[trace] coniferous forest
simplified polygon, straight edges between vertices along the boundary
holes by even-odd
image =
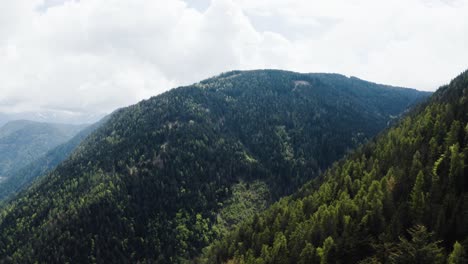
[[[466,201],[464,176],[466,151],[466,74],[454,80],[450,86],[443,87],[426,103],[429,93],[377,84],[336,74],[303,74],[274,70],[228,72],[187,87],[181,87],[115,112],[99,127],[76,146],[70,156],[3,205],[0,212],[0,263],[188,263],[192,262],[221,263],[323,263],[394,260],[408,256],[407,251],[424,246],[417,256],[447,259],[454,244],[457,249],[450,257],[459,258],[466,243]],[[326,169],[343,156],[347,158]]]
[[[0,264],[468,264],[468,0],[411,0],[389,1],[357,0],[45,0],[4,0],[0,6]]]
[[[397,124],[335,164],[319,178],[308,183],[291,196],[282,199],[263,212],[258,214],[241,224],[232,232],[206,249],[203,260],[208,263],[467,263],[468,235],[468,168],[468,71],[455,78],[449,85],[441,87],[426,103],[415,108]]]

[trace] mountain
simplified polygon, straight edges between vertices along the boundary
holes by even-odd
[[[46,174],[67,158],[77,147],[82,141],[107,120],[107,118],[103,118],[102,120],[92,125],[86,127],[68,141],[48,151],[47,153],[28,164],[23,167],[8,171],[5,175],[5,180],[0,183],[0,201],[1,201],[26,188],[38,177]]]
[[[197,256],[202,248],[229,230],[231,226],[257,211],[263,210],[271,201],[294,191],[306,181],[314,177],[350,150],[382,130],[409,107],[427,97],[428,93],[376,84],[335,74],[303,74],[273,70],[229,72],[193,85],[178,88],[113,113],[107,122],[85,139],[67,160],[4,206],[0,214],[0,261],[15,263],[43,262],[48,263],[80,263],[95,262],[118,263],[180,263]]]
[[[9,172],[20,168],[33,161],[58,145],[68,140],[81,130],[85,126],[81,125],[75,125],[44,123],[22,120],[9,122],[0,128],[0,179],[4,180]]]
[[[7,123],[11,121],[22,120],[30,120],[35,122],[48,123],[62,123],[78,125],[83,124],[90,124],[94,123],[98,121],[106,115],[103,113],[90,113],[80,112],[61,110],[42,110],[38,111],[28,111],[13,113],[0,112],[0,127]]]
[[[448,86],[441,87],[424,106],[419,107],[395,126],[327,170],[321,179],[308,183],[296,193],[276,203],[263,213],[258,214],[240,225],[237,229],[212,246],[204,258],[209,263],[408,263],[447,263],[467,263],[468,235],[468,89],[468,71],[453,80]]]

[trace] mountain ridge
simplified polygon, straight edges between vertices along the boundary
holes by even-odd
[[[85,127],[69,140],[49,150],[43,155],[26,165],[7,172],[4,181],[0,183],[0,201],[7,199],[11,199],[14,195],[16,193],[28,187],[36,178],[46,174],[52,169],[67,158],[83,140],[108,119],[108,116],[96,123]]]
[[[418,106],[394,126],[334,165],[324,173],[321,179],[309,182],[293,195],[282,199],[262,213],[256,214],[224,238],[209,247],[200,261],[210,263],[444,263],[466,263],[466,249],[468,245],[467,213],[468,209],[468,182],[466,178],[468,165],[468,70],[434,93],[430,99]]]
[[[394,115],[399,115],[410,106],[424,99],[428,94],[405,89],[397,90],[369,83],[327,75],[309,75],[279,71],[256,71],[226,74],[189,86],[180,87],[114,112],[106,123],[85,139],[71,156],[50,173],[5,206],[0,215],[0,259],[13,262],[26,262],[34,260],[53,262],[79,261],[84,262],[104,261],[117,263],[127,261],[168,263],[183,262],[196,256],[201,248],[226,231],[223,222],[239,221],[253,212],[236,212],[250,202],[270,196],[274,200],[293,191],[305,181],[315,176],[348,151],[385,128]],[[236,201],[240,194],[250,194],[252,201]],[[294,85],[297,80],[306,82],[311,85]],[[239,219],[231,219],[238,214]],[[219,215],[227,217],[220,220]]]
[[[69,139],[84,127],[81,125],[72,125],[56,123],[48,123],[25,120],[15,120],[7,123],[0,128],[0,176],[6,176],[9,172],[22,167],[36,159],[51,149]]]

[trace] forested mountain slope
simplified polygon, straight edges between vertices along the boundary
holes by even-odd
[[[7,177],[8,172],[24,166],[43,155],[48,151],[71,138],[85,127],[82,125],[72,125],[62,124],[44,123],[22,120],[12,121],[7,123],[0,128],[0,180]]]
[[[456,78],[447,86],[441,87],[424,106],[420,107],[394,127],[328,170],[320,181],[310,182],[295,194],[282,200],[239,226],[236,230],[212,246],[205,256],[207,263],[346,263],[454,263],[467,263],[468,233],[468,124],[468,71]]]
[[[108,118],[103,118],[100,122],[86,127],[68,141],[48,151],[47,153],[33,161],[23,167],[13,169],[5,173],[5,179],[0,184],[0,201],[5,199],[26,188],[38,177],[47,173],[68,157],[84,139],[100,126]]]
[[[269,200],[290,193],[341,157],[350,149],[384,129],[387,124],[413,104],[425,98],[428,94],[413,90],[385,86],[334,74],[303,74],[265,69],[264,71],[230,72],[187,87],[181,87],[115,112],[106,123],[89,136],[67,160],[4,207],[0,217],[0,259],[7,263],[28,263],[32,262],[61,263],[69,262],[134,263],[140,262],[179,263],[197,256],[202,248],[233,224],[265,206]]]

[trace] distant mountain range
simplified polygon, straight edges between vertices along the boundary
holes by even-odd
[[[5,199],[26,188],[38,177],[46,174],[69,156],[86,137],[108,119],[104,117],[101,121],[89,126],[70,126],[79,130],[83,127],[85,127],[77,133],[70,133],[75,135],[65,142],[48,150],[45,154],[38,156],[27,164],[23,165],[24,163],[15,165],[15,168],[9,170],[4,173],[4,177],[0,184],[0,201]],[[38,137],[36,133],[41,130],[31,129],[31,137]],[[44,124],[32,122],[27,122],[34,126],[39,126]],[[50,133],[46,135],[56,137],[56,134]],[[9,128],[11,123],[4,126],[4,128]],[[46,124],[53,126],[53,127],[58,125]],[[73,128],[71,132],[76,132]]]
[[[411,107],[425,100],[431,93],[377,84],[336,74],[304,74],[274,70],[228,72],[189,86],[178,88],[113,113],[105,123],[87,137],[65,161],[6,204],[0,213],[0,262],[15,263],[185,263],[200,255],[202,249],[231,231],[233,226],[248,219],[282,196],[293,193],[306,182],[317,177],[333,163],[352,150],[384,130]],[[267,223],[279,231],[288,222]],[[334,195],[333,188],[327,195]]]
[[[56,146],[65,142],[78,133],[85,125],[77,125],[57,124],[36,122],[32,121],[20,120],[18,121],[11,121],[0,127],[0,177],[5,178],[7,173],[22,167],[38,158]]]
[[[94,123],[98,121],[106,115],[104,114],[84,113],[76,112],[58,111],[46,110],[44,111],[39,111],[33,112],[29,111],[16,113],[12,113],[0,112],[0,127],[9,122],[9,121],[24,120],[28,120],[37,122],[50,123],[58,123],[79,125],[82,124],[90,124]]]

